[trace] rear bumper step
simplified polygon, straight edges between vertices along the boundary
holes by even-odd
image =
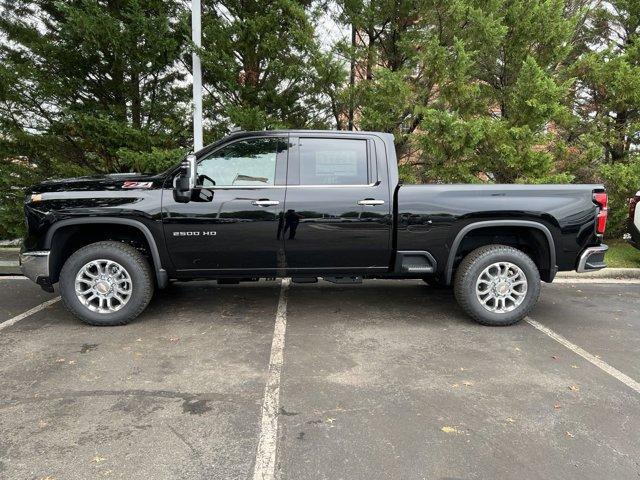
[[[602,245],[585,249],[580,256],[576,270],[578,273],[582,273],[592,271],[599,270],[606,267],[606,264],[604,260],[605,254],[608,249],[608,245],[602,244]]]

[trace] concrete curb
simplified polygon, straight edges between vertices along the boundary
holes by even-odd
[[[581,279],[593,278],[598,279],[640,279],[640,268],[606,268],[604,269],[587,273],[578,273],[574,271],[564,272],[559,272],[555,278]]]

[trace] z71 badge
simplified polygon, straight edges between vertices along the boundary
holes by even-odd
[[[202,236],[214,236],[216,235],[216,231],[175,231],[174,233],[173,231],[173,236],[181,237]]]

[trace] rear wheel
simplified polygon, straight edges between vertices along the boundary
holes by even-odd
[[[465,312],[478,322],[485,325],[500,326],[515,324],[524,318],[536,304],[540,293],[540,278],[538,269],[530,257],[523,252],[514,248],[502,245],[488,245],[475,250],[465,257],[456,271],[454,289],[456,299]]]
[[[137,317],[147,306],[153,294],[154,286],[153,272],[146,258],[132,246],[120,242],[105,241],[88,245],[74,252],[66,261],[60,275],[60,286],[61,296],[66,307],[76,316],[86,323],[93,325],[106,326],[124,325]]]

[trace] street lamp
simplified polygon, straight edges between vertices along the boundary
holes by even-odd
[[[203,145],[202,114],[202,82],[201,63],[198,51],[192,52],[193,78],[193,132],[194,152],[202,149]],[[201,0],[192,0],[192,40],[196,48],[201,48]]]

